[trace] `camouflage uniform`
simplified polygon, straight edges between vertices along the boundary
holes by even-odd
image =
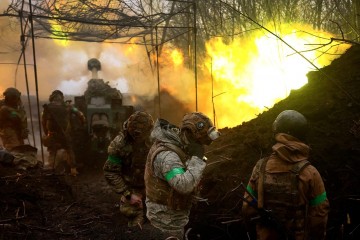
[[[19,91],[18,101],[15,107],[15,104],[9,104],[6,100],[6,98],[0,106],[0,136],[4,147],[9,151],[13,148],[24,144],[24,139],[26,139],[28,135],[27,122],[27,118],[26,113],[20,101],[20,93]]]
[[[145,210],[144,206],[145,196],[144,173],[146,158],[151,144],[148,137],[153,126],[152,116],[144,112],[134,112],[124,124],[124,130],[117,135],[111,142],[108,147],[108,157],[103,168],[105,178],[107,182],[113,189],[117,193],[121,195],[120,210],[121,213],[128,218],[128,226],[136,226],[143,223],[145,218]],[[132,204],[130,198],[135,195],[142,201],[138,204]],[[140,140],[137,142],[137,136],[140,136]],[[140,134],[136,136],[135,131]]]
[[[186,156],[184,162],[180,152],[169,149],[158,152],[154,157],[153,153],[157,150],[150,150],[147,161],[145,173],[146,192],[147,196],[146,200],[147,212],[147,217],[150,221],[152,225],[159,229],[169,237],[170,236],[182,239],[184,235],[184,228],[189,220],[191,205],[187,201],[199,183],[206,164],[203,160],[196,156]],[[155,124],[151,137],[155,139],[156,143],[152,147],[157,148],[156,144],[159,142],[176,146],[181,149],[185,146],[180,137],[180,129],[168,123],[164,120],[158,120]],[[161,196],[157,199],[156,196],[151,197],[152,187],[157,187],[149,184],[152,178],[157,178],[160,186],[161,182],[166,183],[173,191],[169,194],[163,194],[164,200],[159,204]],[[182,207],[175,207],[171,204],[165,202],[182,201],[185,199],[183,203],[179,203]],[[183,196],[178,199],[172,199],[175,198],[173,194],[177,194]],[[165,192],[159,189],[158,193],[161,195]]]
[[[70,167],[72,176],[77,174],[75,156],[72,148],[71,129],[71,115],[75,114],[84,125],[85,119],[83,114],[78,109],[71,105],[64,102],[62,93],[57,90],[52,93],[52,96],[56,94],[62,95],[62,99],[53,101],[50,96],[50,103],[43,105],[44,110],[42,113],[42,125],[44,130],[45,136],[43,139],[43,144],[47,147],[49,154],[49,158],[48,158],[50,166],[57,170],[61,170],[63,166],[62,165],[66,162],[69,167]]]

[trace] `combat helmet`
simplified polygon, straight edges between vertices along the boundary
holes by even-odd
[[[297,138],[301,140],[304,140],[306,136],[307,130],[307,119],[300,113],[294,110],[285,110],[279,114],[273,123],[273,130],[274,134],[281,133],[285,133]]]
[[[3,93],[3,95],[5,98],[14,97],[19,98],[21,94],[21,93],[18,89],[11,87],[7,88]]]
[[[204,114],[200,112],[191,112],[193,113],[188,113],[184,115],[180,128],[182,132],[189,131],[194,139],[198,142],[202,144],[209,145],[209,144],[220,136],[220,133],[213,124],[211,120]]]
[[[56,100],[63,100],[64,98],[63,92],[59,90],[54,90],[49,97],[49,101],[51,102],[55,100],[57,97],[58,99]]]
[[[154,125],[154,123],[153,119],[151,115],[143,111],[136,111],[124,122],[123,127],[130,135],[133,139],[142,139],[148,137]]]

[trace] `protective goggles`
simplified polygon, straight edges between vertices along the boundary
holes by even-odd
[[[213,141],[217,139],[221,134],[214,126],[210,128],[209,128],[207,132],[208,137]]]

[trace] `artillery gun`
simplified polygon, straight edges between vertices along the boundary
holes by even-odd
[[[88,86],[83,96],[76,96],[74,99],[74,103],[77,108],[84,113],[87,122],[86,131],[87,138],[88,140],[87,149],[79,150],[79,154],[83,155],[85,150],[88,154],[87,159],[91,161],[91,165],[97,166],[105,161],[107,154],[107,148],[110,142],[122,128],[122,126],[125,121],[134,111],[134,106],[123,106],[123,96],[119,90],[110,86],[103,79],[99,79],[97,74],[101,69],[101,64],[99,60],[93,58],[88,61],[88,68],[92,73],[92,77],[88,82]],[[77,146],[74,147],[76,155],[76,151]],[[77,157],[81,159],[85,156]],[[76,136],[74,140],[76,145]],[[84,163],[85,165],[90,163]]]

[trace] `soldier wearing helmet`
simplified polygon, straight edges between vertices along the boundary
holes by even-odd
[[[207,116],[199,112],[186,113],[182,120],[180,127],[174,125],[163,119],[158,119],[151,134],[154,142],[148,154],[145,172],[146,198],[147,216],[151,223],[164,238],[179,239],[183,239],[185,226],[189,220],[189,216],[194,194],[197,188],[206,165],[206,159],[204,156],[204,146],[211,144],[211,142],[218,138],[220,134]]]
[[[64,95],[62,91],[58,90],[54,90],[50,95],[49,98],[49,102],[63,102],[64,100]]]
[[[5,90],[3,94],[4,98],[3,102],[0,106],[0,136],[2,140],[4,147],[8,150],[10,150],[17,146],[24,145],[24,141],[28,136],[27,122],[27,118],[26,113],[22,105],[20,97],[21,95],[20,91],[16,88],[10,87]]]
[[[306,118],[300,113],[294,110],[285,110],[279,114],[273,123],[273,131],[276,142],[273,146],[271,155],[259,160],[254,168],[248,184],[244,197],[247,201],[243,203],[243,214],[247,220],[252,219],[259,214],[256,209],[261,209],[270,210],[272,214],[271,219],[263,217],[256,224],[257,239],[325,239],[326,227],[329,209],[329,205],[323,181],[317,169],[308,162],[310,149],[308,145],[304,143],[308,124]]]
[[[127,119],[123,125],[123,129],[111,142],[108,148],[108,157],[103,168],[105,178],[108,184],[112,187],[114,191],[120,195],[120,211],[128,220],[128,226],[141,226],[145,219],[145,210],[144,203],[145,197],[144,174],[145,165],[147,154],[151,145],[149,137],[154,125],[152,116],[146,112],[142,111],[136,111]]]
[[[70,174],[74,176],[78,174],[75,157],[72,145],[72,140],[71,133],[72,129],[71,122],[71,118],[74,114],[82,124],[85,124],[85,118],[82,112],[70,104],[65,102],[63,93],[59,90],[54,90],[49,97],[49,103],[43,105],[42,120],[42,125],[45,135],[43,138],[43,145],[47,147],[49,154],[48,160],[50,167],[57,171],[62,171],[65,167],[65,171],[70,166]]]

